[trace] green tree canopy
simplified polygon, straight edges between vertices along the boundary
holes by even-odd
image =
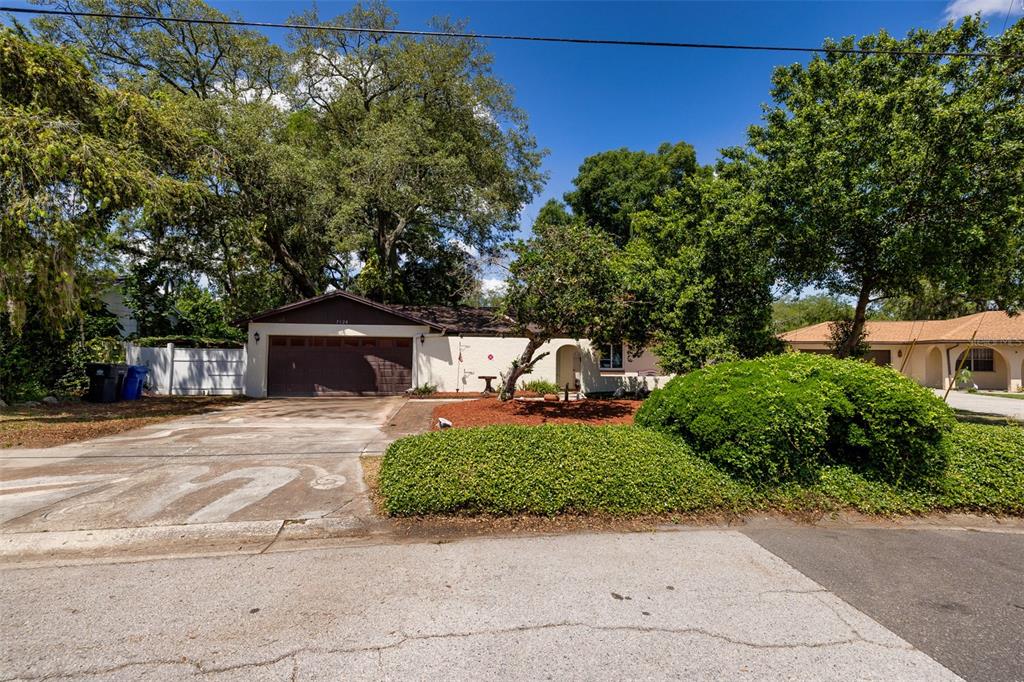
[[[518,211],[540,186],[540,155],[507,86],[490,74],[490,57],[478,41],[443,37],[425,39],[313,30],[291,35],[291,52],[282,51],[258,32],[227,26],[63,16],[36,21],[43,34],[58,42],[83,48],[107,83],[133,83],[146,92],[172,94],[185,101],[207,151],[219,163],[195,179],[208,189],[205,199],[165,216],[139,215],[123,230],[135,272],[168,277],[145,287],[152,290],[172,290],[180,280],[206,278],[238,313],[324,292],[327,286],[358,289],[378,299],[439,303],[453,300],[479,259],[487,259],[517,226]],[[60,0],[63,9],[132,14],[156,14],[170,18],[226,18],[200,0]],[[359,5],[331,22],[366,28],[395,27],[398,18],[383,4]],[[314,12],[295,19],[319,25]]]
[[[823,294],[814,294],[802,297],[786,297],[775,300],[772,304],[772,319],[773,329],[776,333],[780,333],[824,322],[830,322],[852,318],[853,308],[851,304],[833,295]]]
[[[575,214],[591,225],[613,236],[615,244],[622,247],[630,240],[632,216],[654,207],[655,198],[673,188],[678,188],[697,168],[696,155],[692,146],[684,142],[674,144],[664,143],[653,153],[622,148],[592,155],[584,160],[574,181],[574,190],[565,194],[565,200]]]
[[[503,376],[502,399],[513,399],[518,378],[531,371],[536,362],[549,354],[536,352],[546,341],[559,336],[596,338],[608,333],[618,316],[621,288],[617,273],[612,266],[616,251],[604,235],[577,219],[566,225],[534,224],[534,236],[513,246],[515,258],[511,265],[506,291],[498,310],[501,317],[511,324],[514,334],[527,337],[527,344],[520,356]]]
[[[856,300],[849,336],[838,350],[849,355],[859,342],[870,304],[889,298],[920,294],[923,281],[973,300],[983,299],[1011,309],[1024,304],[1024,69],[1019,55],[1024,51],[1024,22],[1019,21],[1000,38],[988,37],[979,18],[933,31],[915,30],[902,41],[883,32],[854,41],[851,37],[824,47],[895,50],[993,52],[1005,56],[995,59],[830,52],[807,63],[775,69],[771,94],[775,104],[766,110],[763,125],[750,129],[749,142],[758,158],[759,186],[770,209],[766,216],[777,239],[773,249],[781,276],[794,287],[812,285]]]
[[[284,53],[259,31],[230,26],[169,21],[172,17],[206,20],[223,20],[232,18],[198,0],[31,0],[36,3],[71,12],[141,15],[155,18],[143,20],[113,20],[100,17],[78,16],[45,17],[33,21],[45,39],[60,44],[79,45],[109,85],[117,85],[128,79],[148,91],[171,89],[179,93],[204,99],[223,97],[248,101],[269,99],[281,90],[286,71]]]
[[[109,257],[108,241],[112,222],[132,211],[144,210],[158,214],[198,196],[198,188],[180,178],[188,176],[202,158],[195,156],[187,118],[173,100],[145,97],[128,88],[113,90],[96,83],[77,52],[35,42],[3,28],[0,32],[0,274],[0,291],[10,326],[18,330],[24,322],[29,299],[44,321],[58,331],[79,315],[83,291],[89,287],[88,273]]]
[[[720,161],[714,168],[705,168],[685,178],[678,188],[673,188],[655,199],[653,209],[632,216],[633,236],[616,262],[623,282],[623,295],[630,303],[619,308],[624,318],[618,323],[624,338],[635,351],[653,345],[665,370],[683,372],[713,362],[737,356],[753,357],[776,347],[770,324],[771,288],[774,282],[763,224],[764,207],[757,196],[748,191],[752,170],[743,158]]]
[[[294,97],[315,113],[322,132],[320,143],[335,184],[339,222],[351,230],[353,246],[363,265],[354,285],[361,291],[379,300],[400,301],[410,298],[401,270],[407,265],[422,275],[424,252],[433,266],[449,262],[461,273],[463,260],[438,254],[455,249],[470,249],[485,258],[517,228],[520,208],[541,188],[540,154],[527,128],[525,114],[515,107],[510,88],[491,74],[491,57],[477,40],[442,36],[414,39],[410,37],[314,30],[293,34],[297,67]],[[382,4],[361,5],[328,23],[367,28],[395,28],[398,18]],[[320,24],[316,10],[296,18],[304,24]],[[462,27],[444,22],[435,27],[445,33]]]

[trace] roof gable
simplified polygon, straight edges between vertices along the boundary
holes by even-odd
[[[361,325],[411,325],[426,326],[439,331],[445,331],[444,327],[393,307],[375,302],[357,295],[342,291],[335,291],[320,296],[300,301],[258,313],[247,319],[239,320],[238,323],[257,322],[298,324]]]

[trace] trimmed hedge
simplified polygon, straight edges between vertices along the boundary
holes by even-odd
[[[891,515],[937,511],[964,511],[1024,515],[1024,428],[958,423],[942,445],[950,460],[945,474],[909,485],[897,485],[864,475],[845,465],[824,465],[815,482],[765,485],[736,481],[694,453],[679,440],[637,427],[511,426],[448,430],[405,438],[392,444],[383,460],[379,484],[385,508],[393,516],[464,513],[543,514],[603,512],[617,514],[708,513],[741,513],[767,509],[811,513],[852,509],[866,513]]]
[[[495,426],[472,429],[451,429],[401,439],[388,447],[380,472],[380,487],[386,511],[394,516],[460,512],[506,514],[527,513],[545,515],[598,512],[617,514],[655,513],[724,507],[735,497],[736,485],[723,473],[694,455],[684,443],[657,432],[620,426],[547,425],[543,426]]]
[[[854,360],[839,360],[825,355],[790,353],[763,358],[719,364],[672,379],[664,388],[654,392],[639,410],[634,423],[683,437],[701,455],[736,475],[751,481],[772,483],[789,480],[813,480],[824,464],[843,464],[891,481],[917,479],[934,475],[946,466],[946,451],[939,445],[954,423],[952,411],[928,389],[922,388],[893,369]]]

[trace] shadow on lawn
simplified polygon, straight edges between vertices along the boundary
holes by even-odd
[[[41,424],[54,424],[119,420],[143,418],[155,418],[196,415],[218,410],[245,399],[235,396],[147,396],[137,401],[122,401],[114,403],[91,403],[83,401],[68,401],[51,406],[43,405],[28,407],[7,407],[0,414],[0,422],[11,424],[30,422]]]
[[[521,401],[514,402],[514,409],[517,414],[541,417],[547,419],[572,419],[598,422],[606,420],[622,418],[633,414],[638,404],[631,401],[605,400],[581,400],[566,402]]]

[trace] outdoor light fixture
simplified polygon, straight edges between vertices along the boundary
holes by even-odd
[[[421,345],[425,343],[425,335],[424,333],[420,333],[419,336],[419,340],[421,344]]]
[[[260,339],[260,335],[259,332],[254,332],[253,338],[254,336],[254,341],[258,344]]]

